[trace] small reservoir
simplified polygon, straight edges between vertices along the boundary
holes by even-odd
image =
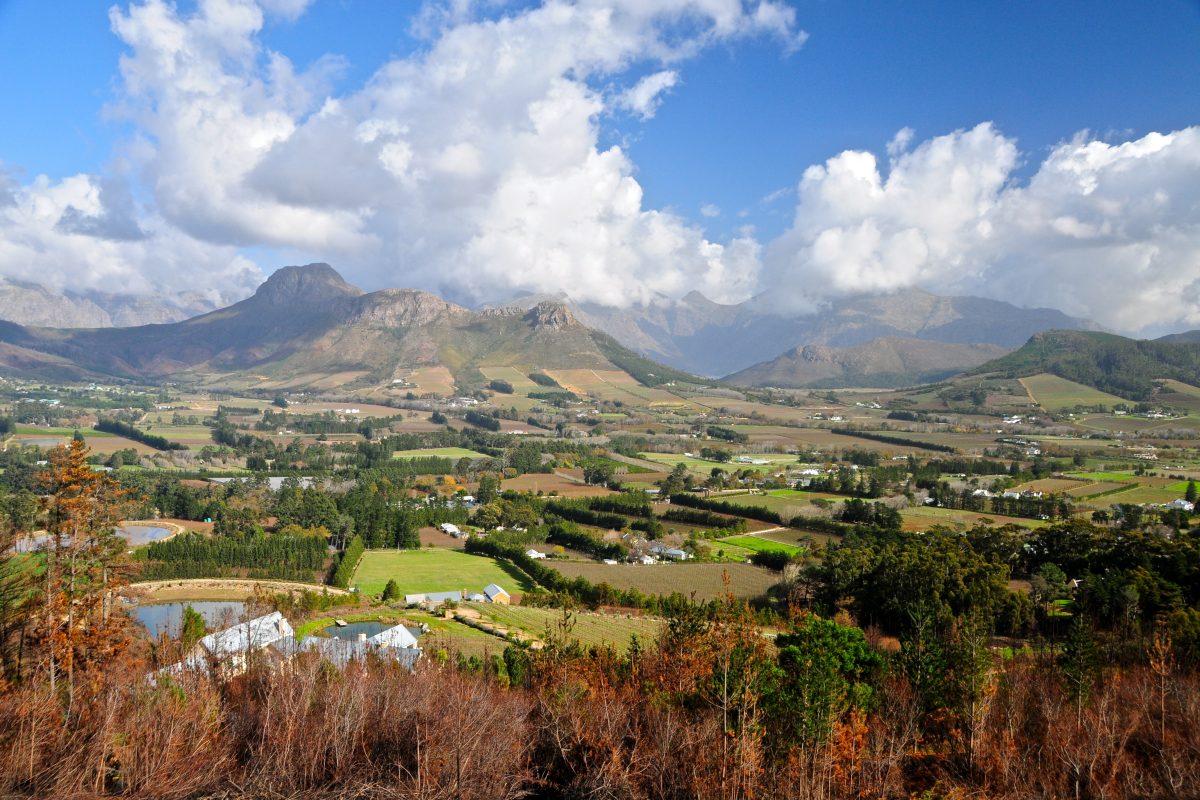
[[[246,612],[246,603],[239,601],[183,601],[178,602],[143,604],[129,609],[131,615],[156,639],[163,631],[172,638],[179,637],[184,608],[189,605],[203,617],[209,632],[232,626],[242,621]]]

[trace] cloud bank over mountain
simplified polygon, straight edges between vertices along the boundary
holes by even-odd
[[[687,79],[687,62],[711,47],[769,46],[786,55],[802,47],[806,37],[794,9],[780,0],[555,0],[528,7],[465,1],[426,4],[413,23],[425,46],[381,65],[360,87],[335,92],[346,63],[331,54],[302,69],[261,42],[264,26],[304,15],[307,0],[201,0],[190,14],[158,0],[113,8],[112,30],[125,46],[112,113],[131,122],[138,133],[122,146],[102,174],[0,181],[0,274],[60,286],[130,291],[207,289],[227,301],[247,294],[276,263],[254,263],[255,250],[332,263],[361,286],[422,286],[467,303],[503,299],[519,292],[565,292],[580,301],[622,306],[698,291],[732,303],[764,291],[790,309],[812,308],[831,297],[912,287],[989,296],[1032,306],[1052,305],[1125,331],[1200,325],[1200,129],[1193,128],[1114,143],[1082,134],[1055,147],[1025,180],[1017,178],[1029,156],[990,122],[924,140],[905,128],[886,147],[886,161],[869,152],[845,151],[799,175],[795,219],[775,241],[762,242],[749,230],[719,242],[699,222],[647,204],[627,147],[603,144],[602,121],[618,114],[645,125]]]
[[[948,293],[986,295],[1028,306],[1048,305],[1131,332],[1153,327],[1157,323],[1200,325],[1200,127],[1113,144],[1081,135],[1054,148],[1026,183],[1013,178],[1021,157],[1016,142],[986,123],[969,130],[936,137],[909,148],[910,133],[902,132],[884,169],[872,153],[847,151],[807,170],[798,184],[799,199],[792,228],[768,247],[764,283],[789,288],[782,302],[801,303],[807,298],[918,286]]]

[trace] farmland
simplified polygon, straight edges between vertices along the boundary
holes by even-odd
[[[427,458],[441,458],[456,459],[466,458],[474,460],[484,460],[490,456],[468,449],[457,447],[447,447],[443,448],[433,448],[399,451],[393,453],[393,458],[400,459]]]
[[[536,494],[554,494],[565,497],[579,497],[600,496],[612,494],[612,490],[599,486],[587,485],[578,480],[569,479],[558,474],[531,473],[502,481],[501,487],[506,491],[529,492]]]
[[[585,646],[599,646],[612,645],[622,652],[627,648],[632,637],[636,636],[645,645],[657,639],[664,620],[628,614],[613,614],[583,611],[565,612],[560,610],[481,603],[467,603],[463,606],[476,612],[484,619],[514,630],[518,630],[542,640],[552,636],[564,636]]]
[[[1127,402],[1121,398],[1054,375],[1044,373],[1019,380],[1038,404],[1049,410],[1057,410],[1079,406],[1105,406],[1109,407]]]
[[[522,573],[507,564],[487,557],[441,548],[427,548],[418,550],[370,550],[365,553],[354,575],[352,583],[362,594],[370,596],[381,593],[389,580],[395,579],[402,594],[410,594],[443,591],[458,591],[479,592],[486,584],[497,583],[513,593],[527,591],[532,587]]]
[[[724,575],[729,576],[729,589],[735,596],[748,597],[760,594],[778,581],[778,574],[766,569],[746,564],[693,563],[643,565],[620,564],[609,565],[592,562],[555,562],[552,566],[566,577],[583,577],[594,583],[606,583],[614,588],[635,589],[648,594],[667,594],[678,592],[687,595],[695,594],[697,599],[712,599],[725,592]]]
[[[901,512],[903,520],[903,531],[922,531],[934,526],[969,527],[979,524],[984,520],[991,520],[995,525],[1013,524],[1029,528],[1037,528],[1047,526],[1048,521],[952,509],[925,506],[908,508]]]
[[[755,552],[780,552],[791,556],[799,552],[800,548],[794,545],[776,541],[763,537],[751,535],[745,535],[714,540],[724,545],[729,544]]]

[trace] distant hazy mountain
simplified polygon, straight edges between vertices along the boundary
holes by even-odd
[[[803,346],[728,376],[727,381],[738,385],[757,386],[827,388],[854,386],[893,387],[936,381],[1004,355],[1008,349],[988,344],[963,344],[894,337],[880,337],[865,344],[849,347]]]
[[[997,373],[1011,377],[1024,377],[1041,373],[1049,373],[1129,399],[1140,400],[1149,398],[1155,390],[1154,380],[1173,379],[1200,386],[1200,345],[1188,334],[1156,340],[1136,340],[1107,333],[1053,330],[1037,334],[1018,350],[977,367],[971,374]]]
[[[198,294],[155,296],[94,292],[58,292],[33,283],[0,278],[0,319],[24,325],[64,328],[130,326],[177,321],[214,310],[213,304]]]
[[[801,316],[776,311],[768,297],[758,297],[737,305],[716,304],[695,291],[681,299],[622,309],[586,304],[570,305],[581,323],[606,332],[625,345],[651,358],[694,373],[715,376],[735,373],[798,347],[855,348],[881,338],[913,339],[954,344],[985,344],[1007,349],[1018,347],[1034,334],[1047,329],[1099,329],[1095,323],[1070,317],[1054,309],[1023,309],[1007,303],[975,297],[943,297],[915,289],[884,295],[840,298],[818,312]],[[953,355],[945,369],[964,365],[962,348],[942,351]],[[532,296],[514,301],[518,305],[540,302],[546,296]],[[558,302],[571,302],[564,296],[557,296]],[[800,375],[789,384],[802,382]]]
[[[507,308],[472,311],[422,291],[392,288],[366,294],[349,284],[326,263],[279,269],[251,297],[233,305],[186,321],[126,328],[70,329],[33,328],[0,322],[0,367],[25,375],[69,377],[102,374],[149,380],[186,380],[229,387],[330,387],[348,384],[385,384],[417,367],[446,366],[461,387],[484,384],[479,365],[514,366],[526,369],[592,368],[625,370],[649,383],[691,377],[648,362],[604,335],[584,327],[562,303],[542,302],[529,309]]]
[[[1159,338],[1154,341],[1169,343],[1200,343],[1200,329],[1190,331],[1167,335]]]

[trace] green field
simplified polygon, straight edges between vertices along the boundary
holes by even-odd
[[[1075,382],[1070,381],[1048,373],[1044,373],[1020,379],[1032,396],[1042,407],[1052,411],[1079,406],[1109,406],[1126,403],[1124,399]]]
[[[744,535],[715,540],[723,544],[729,544],[755,552],[782,552],[790,556],[800,552],[800,548],[795,545],[787,544],[756,536],[748,535]]]
[[[455,459],[468,458],[474,460],[487,460],[489,456],[472,450],[456,447],[445,447],[443,448],[433,448],[397,451],[393,454],[393,458],[401,459],[424,458],[444,458]]]
[[[1127,482],[1135,480],[1135,476],[1130,473],[1122,472],[1074,472],[1065,474],[1069,477],[1075,477],[1100,482]]]
[[[627,647],[635,634],[642,643],[649,643],[657,639],[663,624],[662,619],[580,611],[571,613],[565,627],[563,611],[559,610],[485,603],[466,603],[466,607],[476,611],[485,619],[508,628],[522,631],[544,641],[549,630],[552,635],[565,635],[585,646],[613,645],[623,652]]]
[[[419,550],[372,550],[365,553],[351,583],[365,596],[380,594],[390,579],[396,579],[402,594],[448,591],[480,592],[488,583],[497,583],[511,593],[528,591],[532,588],[523,574],[511,566],[487,557],[441,548],[428,548]]]

